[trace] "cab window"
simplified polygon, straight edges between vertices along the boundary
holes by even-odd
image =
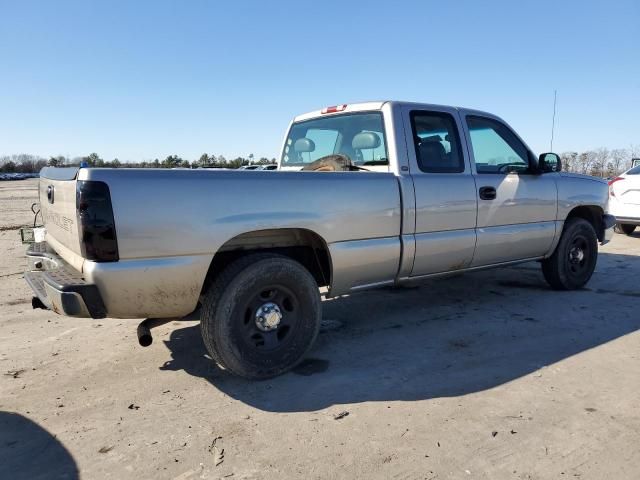
[[[419,168],[424,172],[433,173],[458,173],[464,171],[464,160],[461,151],[459,135],[453,116],[443,112],[435,112],[413,111],[410,115],[416,155]]]
[[[353,164],[365,166],[388,165],[386,139],[384,134],[382,113],[378,112],[364,112],[351,114],[333,115],[294,123],[289,131],[283,152],[282,161],[282,166],[303,166],[329,155],[340,154],[349,158]]]

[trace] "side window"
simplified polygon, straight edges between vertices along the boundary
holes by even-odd
[[[421,171],[431,173],[459,173],[464,171],[464,163],[458,131],[453,117],[449,113],[417,111],[413,111],[410,115],[417,161]]]
[[[528,171],[529,167],[527,148],[513,133],[510,129],[500,122],[484,117],[468,116],[467,121],[477,173],[500,173],[504,174],[511,173],[520,173]]]

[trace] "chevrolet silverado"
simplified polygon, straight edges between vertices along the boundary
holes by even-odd
[[[288,127],[276,173],[266,171],[70,168],[44,168],[40,174],[39,195],[43,225],[39,237],[45,239],[29,245],[26,279],[35,293],[34,305],[73,317],[162,319],[181,318],[197,310],[205,345],[214,360],[224,369],[250,379],[268,378],[289,370],[303,358],[317,336],[321,318],[321,295],[335,297],[385,285],[396,285],[451,274],[538,260],[547,283],[554,289],[578,289],[587,283],[595,268],[599,244],[609,241],[615,219],[607,213],[608,186],[600,179],[561,172],[560,158],[551,152],[535,156],[522,139],[500,117],[471,109],[404,102],[387,101],[333,106],[296,117]]]

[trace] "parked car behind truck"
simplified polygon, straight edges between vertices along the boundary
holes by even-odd
[[[640,164],[618,176],[613,178],[609,182],[609,188],[611,213],[615,215],[617,222],[615,229],[618,233],[622,233],[630,236],[640,224]]]
[[[537,157],[505,121],[488,113],[462,108],[389,101],[337,106],[295,117],[285,137],[278,172],[255,171],[100,169],[43,169],[39,189],[47,241],[29,247],[29,267],[25,277],[42,305],[64,315],[99,318],[180,318],[199,308],[203,340],[214,361],[232,373],[255,380],[283,373],[298,363],[314,342],[321,320],[320,287],[326,287],[329,298],[384,285],[404,284],[438,276],[539,260],[547,282],[555,289],[577,289],[589,280],[596,266],[598,243],[608,242],[615,219],[607,214],[608,185],[599,179],[562,172],[559,156],[549,153]]]

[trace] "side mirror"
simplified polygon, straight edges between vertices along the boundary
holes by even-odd
[[[556,153],[544,153],[539,156],[538,163],[538,168],[541,173],[560,172],[562,168],[561,158]]]

